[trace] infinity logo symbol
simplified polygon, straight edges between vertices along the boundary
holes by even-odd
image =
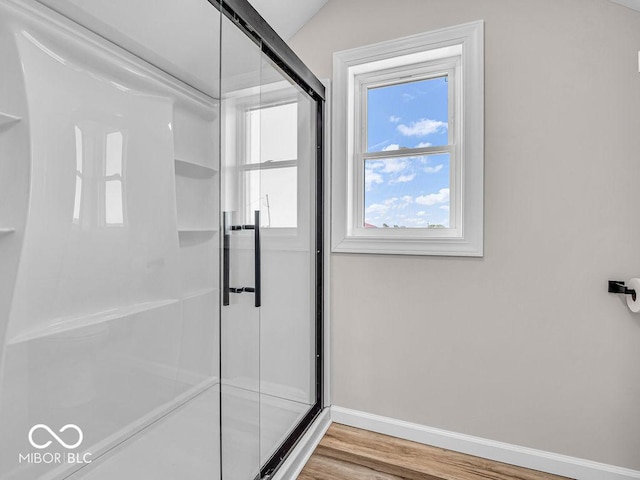
[[[53,441],[50,440],[41,445],[36,443],[33,439],[33,433],[39,429],[43,429],[47,431],[59,444],[67,449],[73,449],[79,446],[83,440],[83,432],[79,427],[73,424],[68,424],[62,427],[59,431],[60,434],[69,429],[77,430],[78,436],[78,441],[74,444],[70,445],[64,442],[56,433],[51,430],[49,426],[42,424],[37,424],[31,428],[28,435],[29,441],[34,448],[41,449],[47,448]]]

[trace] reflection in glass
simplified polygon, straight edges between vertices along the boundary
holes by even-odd
[[[106,136],[105,186],[105,223],[108,225],[124,225],[123,197],[122,181],[123,155],[123,136],[121,132],[114,132]]]
[[[82,176],[83,154],[83,144],[82,131],[75,125],[75,138],[76,160],[76,172],[75,193],[73,215],[73,223],[79,223],[80,217],[80,211],[82,195]]]

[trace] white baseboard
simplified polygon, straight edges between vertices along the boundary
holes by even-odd
[[[577,458],[457,433],[336,406],[331,406],[331,421],[425,444],[523,467],[581,480],[621,480],[640,479],[640,471],[633,470]]]
[[[301,472],[310,457],[331,424],[331,415],[328,407],[325,409],[303,436],[286,460],[273,476],[272,480],[295,480]]]

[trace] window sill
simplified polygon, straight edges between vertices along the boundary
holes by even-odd
[[[484,256],[481,238],[473,240],[461,238],[424,238],[408,239],[372,237],[347,237],[332,246],[332,253],[347,253],[370,254],[441,256],[457,256],[480,257]]]

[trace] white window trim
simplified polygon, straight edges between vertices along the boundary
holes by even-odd
[[[334,72],[332,172],[332,251],[338,253],[353,253],[476,256],[483,256],[484,118],[484,21],[471,23],[345,51],[334,54]],[[456,225],[449,229],[429,229],[428,237],[424,229],[365,229],[360,227],[362,194],[357,187],[362,166],[354,160],[355,151],[354,144],[358,137],[353,130],[355,115],[360,115],[357,97],[359,93],[356,76],[363,76],[372,71],[407,65],[407,55],[415,56],[416,63],[438,62],[461,53],[461,81],[457,81],[460,113],[453,113],[460,118],[454,124],[458,130],[459,141],[451,158],[451,169],[460,168],[459,185],[451,184],[452,189],[459,188],[459,205],[452,204]],[[385,152],[385,157],[402,156],[402,151]]]

